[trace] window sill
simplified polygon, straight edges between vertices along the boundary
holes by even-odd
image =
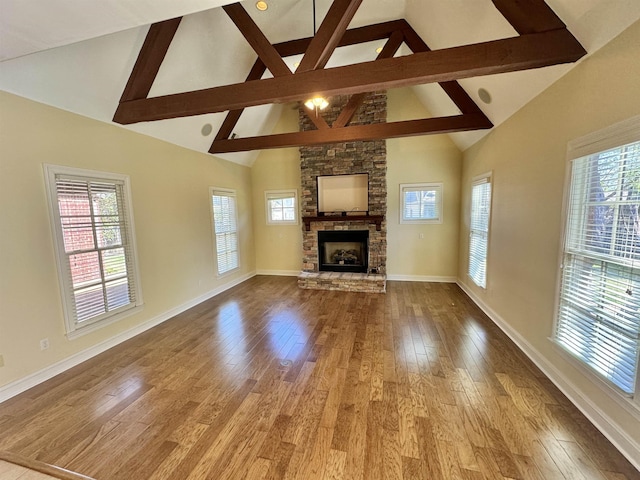
[[[222,273],[216,273],[216,278],[222,278],[227,277],[240,272],[240,266],[239,266],[235,268],[224,272]]]
[[[116,322],[133,315],[140,313],[143,309],[143,303],[108,318],[83,326],[78,327],[73,331],[66,333],[66,336],[70,341],[80,337],[103,328]]]
[[[440,224],[444,223],[442,219],[418,219],[414,220],[400,219],[399,223],[403,225],[420,224]]]
[[[268,226],[295,226],[299,225],[299,221],[270,221],[272,222],[267,221],[266,224]]]

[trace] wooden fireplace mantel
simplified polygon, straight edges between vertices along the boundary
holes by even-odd
[[[381,231],[381,224],[384,219],[384,215],[327,215],[323,216],[304,216],[302,219],[305,225],[305,231],[311,231],[311,222],[334,222],[357,221],[362,221],[370,223],[375,223],[376,227],[376,231]]]

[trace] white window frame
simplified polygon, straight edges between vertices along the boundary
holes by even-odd
[[[238,223],[238,206],[236,190],[226,188],[214,187],[210,187],[209,192],[209,196],[210,214],[212,223],[212,227],[214,248],[214,258],[217,276],[224,276],[234,273],[240,269],[240,239]],[[216,232],[216,226],[213,199],[214,196],[221,196],[231,198],[234,206],[233,219],[235,229],[229,232]],[[218,235],[228,235],[235,234],[236,242],[236,250],[229,249],[222,252],[218,252]],[[228,254],[235,251],[236,256],[235,260],[236,266],[220,272],[221,265],[220,258],[222,254]]]
[[[298,198],[296,188],[291,190],[271,190],[265,191],[265,207],[266,221],[267,225],[298,225],[299,221],[298,204]],[[271,201],[281,199],[285,199],[288,198],[293,198],[294,204],[293,208],[294,210],[294,220],[279,220],[273,219],[272,214]]]
[[[637,366],[635,374],[635,390],[631,394],[624,391],[564,345],[558,336],[561,325],[561,318],[563,278],[567,256],[578,255],[590,258],[598,253],[590,253],[586,256],[579,247],[580,252],[573,252],[574,247],[569,244],[572,237],[568,230],[582,227],[570,219],[572,179],[573,174],[572,169],[574,163],[586,157],[632,143],[640,141],[640,115],[569,142],[567,152],[567,173],[564,192],[563,219],[563,225],[561,243],[559,251],[559,263],[557,282],[555,312],[553,330],[550,339],[569,360],[586,376],[593,380],[604,389],[614,401],[636,417],[640,419],[640,365]],[[637,271],[638,266],[632,262],[631,269]],[[573,218],[579,222],[580,218]],[[582,204],[587,204],[586,199]]]
[[[67,337],[73,339],[139,312],[142,308],[143,300],[138,262],[129,176],[120,174],[55,165],[44,164],[45,185],[47,194],[50,221],[54,243],[58,276],[61,293],[65,327]],[[121,186],[123,205],[119,205],[123,219],[122,243],[125,250],[127,270],[127,277],[132,303],[95,316],[83,321],[77,321],[75,302],[69,258],[70,254],[65,249],[61,217],[58,203],[57,182],[58,177],[90,182],[114,183]],[[91,213],[93,231],[95,236],[95,224]],[[104,275],[100,284],[107,283]],[[101,251],[97,245],[92,251]]]
[[[472,179],[470,202],[469,233],[468,262],[467,274],[474,284],[483,289],[486,289],[487,284],[488,262],[490,238],[493,195],[493,179],[492,172],[488,172],[477,176]],[[482,185],[489,185],[489,209],[487,217],[487,221],[486,230],[476,229],[473,228],[473,197],[475,188]],[[480,238],[480,240],[484,239],[484,257],[481,262],[484,262],[483,275],[479,275],[473,254],[475,250],[473,247],[474,235]]]
[[[400,210],[399,214],[400,224],[441,224],[443,221],[443,182],[431,182],[429,183],[421,183],[401,184],[399,189],[400,193]],[[418,218],[405,218],[405,210],[406,193],[412,191],[434,191],[436,196],[435,205],[438,215],[435,217],[428,217],[422,216]]]

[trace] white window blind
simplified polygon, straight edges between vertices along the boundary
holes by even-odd
[[[640,140],[576,158],[571,163],[571,181],[568,200],[560,294],[556,326],[555,339],[563,347],[623,392],[632,395],[636,387],[640,329]]]
[[[226,273],[239,267],[238,242],[236,207],[236,197],[234,191],[212,189],[211,193],[214,231],[216,247],[217,265],[218,274]]]
[[[265,192],[267,224],[297,224],[297,193],[294,189],[289,191],[269,191]]]
[[[67,332],[73,332],[81,327],[99,322],[136,306],[140,302],[136,271],[131,215],[124,179],[108,174],[106,178],[73,174],[74,170],[63,167],[46,166],[49,179],[49,187],[63,292],[67,327]]]
[[[491,177],[486,175],[473,182],[472,187],[470,225],[469,264],[469,268],[468,272],[471,279],[480,287],[486,288],[486,270],[491,204]]]
[[[442,223],[442,183],[424,183],[422,184],[400,184],[401,202],[401,223]]]

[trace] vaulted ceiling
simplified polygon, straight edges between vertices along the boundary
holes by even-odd
[[[0,59],[0,89],[107,122],[125,123],[127,128],[199,151],[211,151],[224,158],[249,165],[258,152],[218,153],[248,148],[264,148],[264,137],[256,143],[251,137],[270,135],[282,108],[291,108],[316,90],[326,93],[359,93],[381,88],[412,88],[434,118],[396,126],[395,137],[427,130],[450,132],[501,123],[573,66],[573,61],[583,56],[578,43],[567,37],[531,36],[535,33],[558,29],[548,17],[537,18],[541,1],[442,0],[338,0],[316,0],[318,36],[301,45],[290,41],[314,36],[312,0],[267,0],[269,8],[263,12],[256,10],[254,0],[220,9],[225,0],[139,1],[115,0],[88,3],[77,0],[3,0],[0,9]],[[550,7],[590,55],[640,17],[640,3],[636,0],[546,0]],[[320,124],[315,139],[359,134],[346,123],[336,128]],[[450,133],[462,150],[484,136],[483,130]],[[166,55],[139,55],[148,33],[147,51],[166,50]],[[459,118],[459,128],[443,125],[437,117]],[[244,109],[237,122],[229,122],[226,111]],[[297,136],[277,139],[284,146],[304,141]],[[142,80],[134,75],[125,89],[138,57],[137,72],[147,71]],[[484,103],[478,95],[480,87],[491,95],[491,103]],[[145,61],[157,62],[159,67],[150,71]],[[555,65],[533,70],[515,71],[543,65]],[[180,16],[181,21],[162,22]],[[323,34],[335,37],[316,40]],[[260,63],[268,64],[263,75]],[[160,22],[150,30],[148,23]],[[519,11],[530,12],[522,19]]]

